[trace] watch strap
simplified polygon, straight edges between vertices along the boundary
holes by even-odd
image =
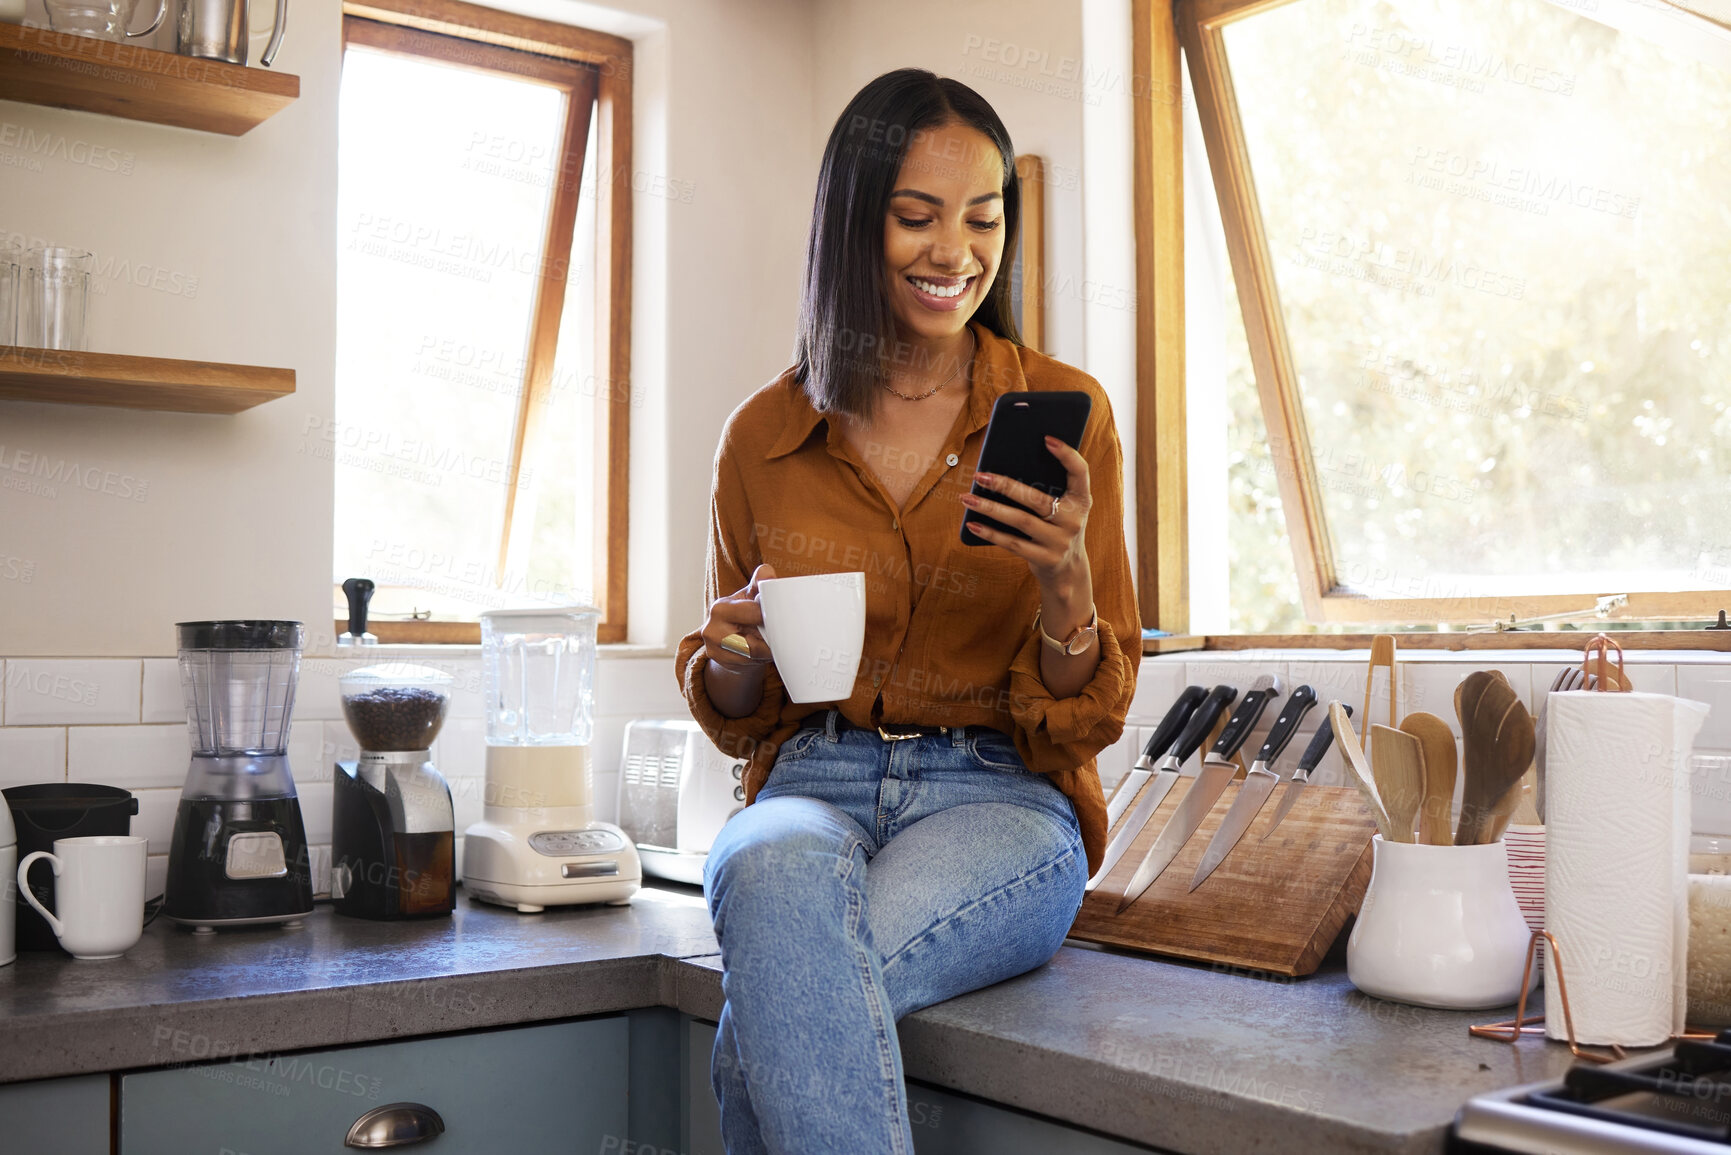
[[[1041,611],[1036,609],[1035,628],[1045,645],[1067,656],[1076,656],[1085,650],[1072,650],[1071,647],[1085,634],[1097,637],[1098,627],[1097,606],[1092,606],[1089,620],[1074,631],[1062,642],[1051,637],[1044,629],[1041,619]]]

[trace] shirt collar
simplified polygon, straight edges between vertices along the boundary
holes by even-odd
[[[987,425],[995,399],[1007,392],[1027,390],[1018,347],[1010,341],[993,333],[978,322],[969,322],[978,342],[968,406],[967,433],[971,433]],[[787,378],[787,412],[780,434],[765,457],[771,460],[790,454],[804,445],[826,417],[812,405],[803,387],[790,374]]]

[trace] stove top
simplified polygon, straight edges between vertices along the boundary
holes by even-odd
[[[1458,1113],[1451,1135],[1451,1152],[1516,1152],[1534,1155],[1656,1152],[1731,1155],[1731,1029],[1711,1041],[1680,1040],[1670,1052],[1644,1056],[1608,1065],[1578,1064],[1560,1080],[1514,1088],[1474,1097]]]

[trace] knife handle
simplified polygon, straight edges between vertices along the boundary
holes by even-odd
[[[1302,775],[1308,781],[1308,776],[1322,760],[1333,741],[1333,731],[1332,722],[1325,712],[1319,729],[1301,756],[1294,774],[1295,779]],[[1343,705],[1343,709],[1349,718],[1352,712],[1350,706]]]
[[[1277,689],[1248,691],[1238,705],[1209,755],[1221,759],[1229,759],[1242,745],[1253,729],[1269,699],[1279,694]]]
[[[1182,732],[1197,707],[1208,695],[1204,687],[1191,685],[1180,694],[1158,726],[1146,745],[1142,758],[1151,762],[1167,751]]]
[[[1267,766],[1275,760],[1291,739],[1307,712],[1315,705],[1317,700],[1313,689],[1308,685],[1302,685],[1295,689],[1282,708],[1255,760]]]
[[[1180,764],[1187,760],[1202,744],[1212,730],[1220,715],[1237,696],[1237,689],[1224,683],[1214,687],[1197,707],[1184,731],[1180,736],[1170,752],[1172,757]]]

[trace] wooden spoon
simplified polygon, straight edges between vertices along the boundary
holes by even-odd
[[[1463,734],[1465,753],[1465,784],[1461,820],[1454,839],[1458,846],[1490,841],[1490,829],[1497,804],[1512,790],[1531,764],[1533,752],[1533,728],[1530,716],[1509,683],[1483,671],[1470,675],[1463,688]]]
[[[1368,728],[1372,754],[1371,762],[1378,793],[1390,821],[1394,841],[1413,843],[1413,831],[1424,791],[1424,769],[1420,744],[1416,738],[1401,730],[1375,723]]]
[[[1400,728],[1418,741],[1423,772],[1423,790],[1418,820],[1420,842],[1448,846],[1453,841],[1451,815],[1456,780],[1457,754],[1454,734],[1442,718],[1426,712],[1416,712],[1404,718]]]
[[[1375,783],[1346,709],[1340,701],[1332,701],[1329,707],[1329,715],[1336,743],[1361,793],[1368,804],[1380,832],[1386,840],[1393,841],[1392,827],[1377,791]]]

